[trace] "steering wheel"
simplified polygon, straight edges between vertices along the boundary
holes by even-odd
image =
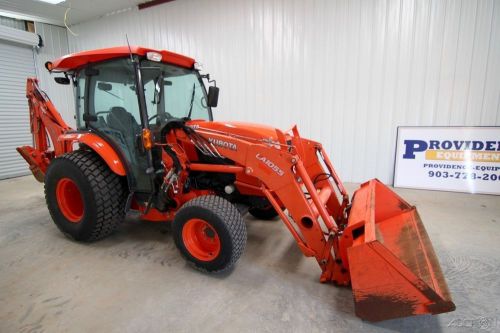
[[[166,120],[173,118],[173,117],[170,113],[166,112],[163,113],[159,114],[155,114],[148,118],[148,122],[150,122],[155,119],[159,117],[159,115],[161,116],[159,121]]]

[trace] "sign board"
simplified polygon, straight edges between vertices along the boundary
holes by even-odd
[[[500,195],[500,127],[398,127],[398,134],[396,152],[396,161],[394,179],[394,186],[399,187],[462,192],[492,194]]]

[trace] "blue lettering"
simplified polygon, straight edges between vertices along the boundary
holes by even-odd
[[[485,150],[490,151],[494,151],[495,149],[494,147],[496,143],[495,141],[486,141],[486,146]]]
[[[443,141],[441,145],[442,149],[449,150],[452,146],[452,142],[450,141]]]
[[[430,142],[429,149],[436,150],[440,149],[439,148],[439,141],[435,140],[430,140]]]
[[[480,141],[473,141],[472,144],[472,150],[482,150],[484,147],[484,143]]]
[[[405,154],[404,152],[403,158],[408,159],[415,159],[415,152],[422,152],[426,150],[428,146],[426,142],[421,140],[405,140],[404,143],[406,147],[405,150]]]
[[[461,150],[461,148],[464,144],[464,141],[453,141],[454,145],[456,150]]]

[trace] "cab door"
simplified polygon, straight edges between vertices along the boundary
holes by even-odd
[[[134,192],[152,193],[154,189],[152,177],[147,171],[149,167],[146,152],[142,145],[141,136],[143,125],[141,121],[140,109],[136,92],[134,67],[129,58],[124,58],[93,65],[80,71],[77,78],[77,111],[78,117],[77,121],[79,129],[93,131],[102,136],[117,149],[127,165],[130,190]]]

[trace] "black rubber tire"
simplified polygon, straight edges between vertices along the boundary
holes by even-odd
[[[265,208],[255,207],[253,207],[249,208],[248,212],[253,216],[258,219],[263,220],[272,220],[276,218],[279,214],[278,213],[274,208],[273,206],[269,206]]]
[[[172,226],[174,240],[176,245],[183,257],[197,269],[206,272],[220,272],[229,269],[233,266],[243,253],[246,245],[247,237],[246,226],[242,217],[237,208],[227,200],[221,197],[213,195],[208,195],[195,198],[189,201],[182,206],[176,214]],[[221,247],[219,255],[211,261],[203,261],[199,260],[190,254],[183,241],[182,234],[183,228],[187,221],[194,218],[202,219],[213,227],[219,236]]]
[[[45,198],[51,216],[57,227],[68,237],[74,240],[87,242],[101,239],[113,233],[125,217],[125,207],[127,195],[125,179],[112,172],[102,159],[92,151],[77,150],[70,153],[65,154],[51,161],[45,176]],[[56,194],[57,183],[63,178],[69,178],[78,186],[83,202],[83,215],[79,222],[71,222],[63,215],[58,205]]]

